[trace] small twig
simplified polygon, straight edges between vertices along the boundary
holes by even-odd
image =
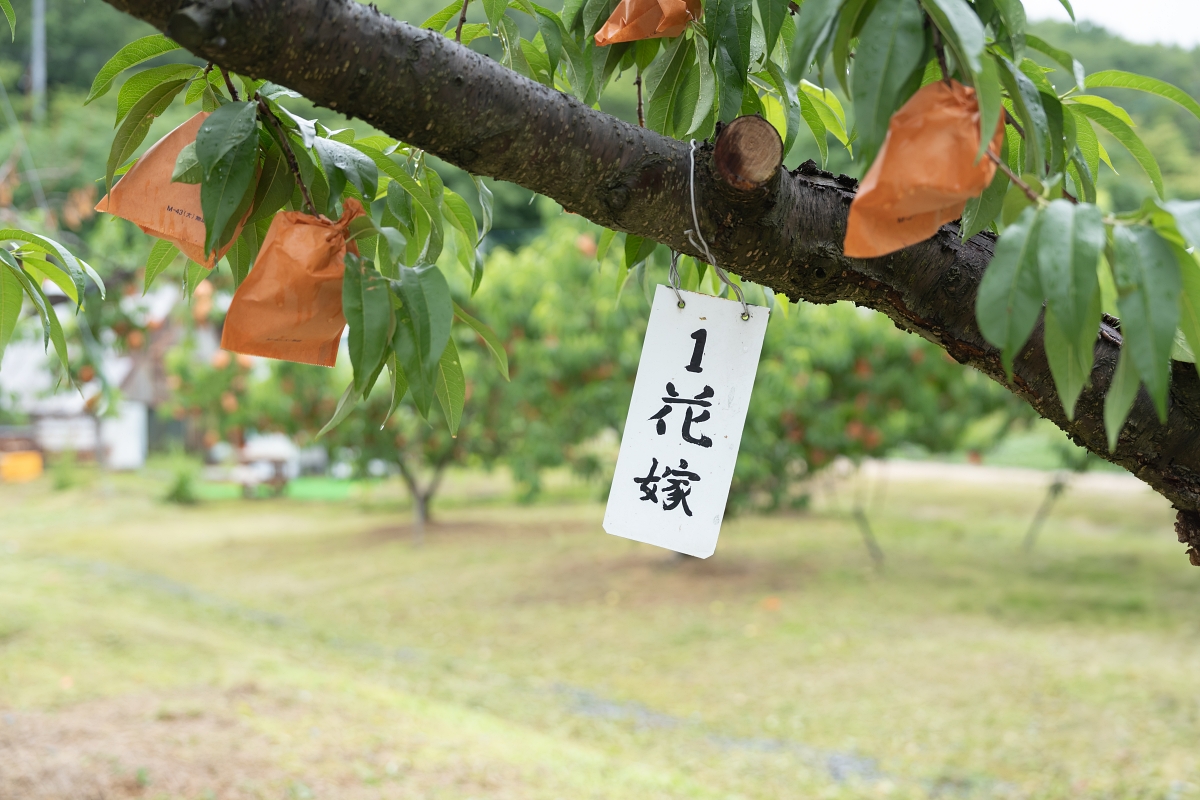
[[[238,94],[228,73],[222,69],[221,74],[224,79],[225,84],[230,94],[233,101],[237,102],[239,98]]]
[[[1010,112],[1006,108],[1004,111],[1006,123],[1013,126],[1014,128],[1023,139],[1026,138],[1024,130]]]
[[[207,79],[207,77],[215,65],[214,62],[209,61],[204,68],[202,75],[203,78]]]
[[[1000,170],[1006,174],[1013,183],[1021,189],[1032,202],[1036,203],[1041,199],[1038,193],[1018,176],[1014,174],[1007,164],[988,147],[987,153],[988,157],[997,165]]]
[[[793,16],[800,12],[800,5],[794,0],[789,0],[788,5],[788,9],[789,13]]]
[[[950,86],[951,80],[943,45],[939,30],[930,20],[931,24],[932,38],[939,65],[943,76],[943,80]]]
[[[306,207],[311,215],[317,216],[317,212],[309,191],[302,178],[298,163],[289,143],[286,134],[279,120],[271,110],[263,97],[256,94],[257,103],[264,118],[274,129],[280,141],[285,157],[299,187]]]
[[[464,25],[466,21],[469,0],[463,0],[462,7],[455,33],[455,42],[461,44],[461,36]]]
[[[634,82],[637,92],[637,113],[638,123],[640,127],[645,127],[642,85],[642,77],[639,69]]]

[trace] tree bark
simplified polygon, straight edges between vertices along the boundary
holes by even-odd
[[[689,182],[692,153],[689,145],[625,123],[523,77],[437,33],[394,21],[371,6],[342,0],[109,0],[110,4],[152,24],[202,58],[247,75],[269,79],[300,92],[314,102],[355,117],[468,171],[520,184],[603,226],[656,240],[684,253],[700,256],[684,232],[692,227]],[[973,366],[1004,385],[1062,428],[1076,443],[1137,475],[1181,509],[1176,527],[1181,541],[1200,546],[1200,379],[1191,364],[1174,364],[1168,422],[1160,423],[1145,392],[1140,393],[1115,453],[1108,452],[1103,425],[1103,396],[1113,376],[1121,338],[1114,319],[1106,321],[1099,332],[1091,384],[1079,400],[1074,421],[1067,420],[1056,393],[1042,345],[1040,325],[1016,359],[1014,381],[1006,381],[998,351],[981,337],[973,314],[976,291],[996,242],[985,233],[963,243],[956,224],[949,224],[930,240],[877,260],[848,259],[842,251],[848,209],[857,183],[822,171],[810,162],[791,173],[776,168],[767,181],[739,189],[714,169],[711,145],[703,144],[694,155],[695,190],[701,230],[720,265],[797,300],[825,303],[845,300],[885,313],[897,326],[936,343],[959,362]]]

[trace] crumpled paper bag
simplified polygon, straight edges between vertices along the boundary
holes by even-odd
[[[997,166],[986,154],[976,162],[980,140],[978,104],[974,90],[956,82],[937,81],[922,88],[892,116],[883,146],[859,188],[850,210],[843,251],[848,257],[867,258],[882,256],[931,237],[945,223],[961,217],[967,201],[981,193],[991,182]],[[1005,134],[1003,115],[988,149],[1000,156]]]
[[[173,130],[151,147],[96,205],[96,211],[109,213],[135,223],[147,234],[169,241],[194,262],[212,268],[237,238],[241,224],[227,245],[208,258],[204,256],[205,228],[202,214],[199,184],[173,183],[171,179],[179,153],[186,146],[194,142],[201,124],[209,116],[208,112],[200,112]]]
[[[622,0],[594,38],[597,46],[655,38],[673,38],[682,34],[688,22],[701,16],[702,10],[701,0]]]
[[[238,353],[331,367],[335,364],[340,340],[346,323],[342,309],[342,288],[346,252],[358,253],[355,243],[346,241],[350,222],[366,213],[357,199],[347,198],[341,218],[338,222],[297,212],[280,212],[274,218],[251,270],[236,292],[226,316],[221,343],[223,349]]]

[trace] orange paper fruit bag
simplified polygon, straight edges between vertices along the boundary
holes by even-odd
[[[346,323],[342,309],[342,289],[346,249],[357,255],[356,245],[345,240],[351,220],[366,214],[357,199],[347,198],[339,222],[298,212],[279,212],[273,220],[252,269],[235,294],[225,320],[221,345],[223,349],[238,353],[330,367],[334,366],[341,336]]]
[[[982,192],[992,180],[997,165],[986,155],[976,161],[980,140],[979,109],[974,90],[952,81],[950,85],[940,81],[924,86],[892,116],[883,145],[858,190],[850,210],[844,249],[846,256],[862,258],[880,257],[931,237],[945,223],[961,217],[967,201]],[[988,149],[999,155],[1005,134],[1003,116]]]
[[[207,259],[204,254],[205,228],[202,214],[199,184],[173,183],[171,179],[179,153],[186,146],[194,142],[201,124],[209,116],[208,112],[200,112],[155,143],[97,205],[96,210],[124,218],[136,224],[146,233],[173,243],[190,259],[211,269],[236,238],[237,232],[222,250]]]
[[[599,46],[655,38],[673,38],[683,33],[688,21],[699,18],[702,11],[701,0],[621,0],[608,20],[595,36],[595,44]]]

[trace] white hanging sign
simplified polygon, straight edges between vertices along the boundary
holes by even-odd
[[[674,292],[666,285],[657,286],[603,524],[605,532],[705,559],[715,552],[769,316],[767,307],[749,306],[749,320],[744,320],[742,303],[690,292],[681,292],[686,307],[680,309]]]

